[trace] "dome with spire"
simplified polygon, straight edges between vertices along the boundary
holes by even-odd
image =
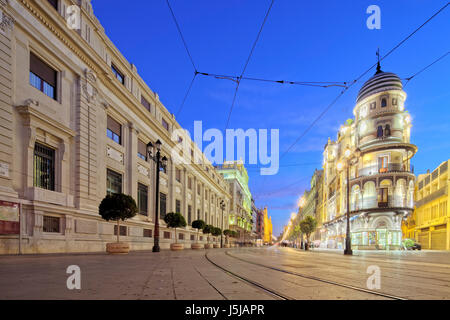
[[[357,98],[357,103],[367,97],[376,93],[389,90],[402,90],[403,86],[400,78],[396,74],[382,71],[379,63],[378,62],[376,74],[368,80],[367,80],[359,91]]]

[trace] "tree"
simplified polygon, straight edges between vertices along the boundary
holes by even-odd
[[[213,227],[212,231],[211,232],[213,236],[217,237],[221,235],[222,233],[222,229],[218,227]]]
[[[165,215],[164,220],[169,228],[174,228],[175,230],[175,243],[177,243],[177,236],[176,229],[182,227],[186,227],[187,224],[183,215],[179,213],[175,212],[170,212]]]
[[[305,250],[308,250],[309,246],[310,240],[309,238],[312,232],[314,232],[317,226],[317,222],[315,218],[311,216],[307,215],[300,223],[300,228],[303,234],[304,233],[306,235],[307,243],[305,247]]]
[[[203,230],[206,225],[206,223],[202,220],[196,220],[192,222],[192,227],[196,229],[197,229],[197,242],[198,244],[199,236],[199,232],[201,228]]]
[[[301,231],[300,225],[296,225],[293,229],[293,236],[295,240],[296,240],[300,237],[302,232]]]
[[[212,233],[212,231],[214,227],[211,225],[205,225],[205,227],[203,229],[203,234],[209,235],[208,234]],[[207,242],[209,245],[209,240],[207,235]]]
[[[227,229],[223,231],[223,233],[226,237],[226,242],[228,245],[228,237],[233,235],[231,234],[233,233],[232,230],[228,229]]]
[[[112,220],[117,222],[117,242],[119,242],[120,228],[120,220],[124,221],[125,220],[134,217],[138,211],[138,209],[135,200],[131,196],[121,193],[113,193],[115,194],[108,195],[102,200],[99,206],[99,213],[104,220],[108,221]]]

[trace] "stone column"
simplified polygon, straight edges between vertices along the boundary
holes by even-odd
[[[128,194],[132,196],[135,199],[137,199],[137,158],[136,160],[137,155],[137,151],[138,137],[139,131],[137,127],[133,123],[129,122],[128,125],[128,140],[126,146],[125,159],[126,177],[128,188]]]

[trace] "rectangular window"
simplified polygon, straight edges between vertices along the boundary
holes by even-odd
[[[56,100],[56,90],[57,76],[57,72],[40,59],[37,56],[30,52],[30,78],[29,80],[31,85],[45,94],[51,98]]]
[[[176,176],[175,174],[176,181],[181,182],[181,170],[177,168],[176,169]]]
[[[208,192],[206,189],[204,195],[205,193],[205,200],[209,199],[208,198]]]
[[[198,185],[197,190],[197,194],[200,195],[201,193],[201,187],[202,186]]]
[[[141,95],[141,103],[147,110],[151,112],[151,103]]]
[[[143,237],[146,237],[151,238],[152,236],[152,230],[150,229],[143,229]]]
[[[49,4],[55,8],[57,11],[58,7],[58,0],[48,0]]]
[[[138,206],[139,214],[147,216],[148,214],[148,188],[147,186],[140,183],[138,183]]]
[[[180,200],[176,200],[176,211],[177,213],[181,213],[181,202]]]
[[[107,169],[107,194],[110,195],[114,193],[121,193],[122,191],[122,176],[121,174],[116,172],[109,169]]]
[[[163,118],[162,119],[162,125],[168,132],[169,130],[169,125],[167,121]]]
[[[127,236],[127,227],[125,226],[120,226],[120,236]],[[114,227],[114,235],[117,235],[117,224],[115,224]]]
[[[370,109],[372,110],[376,108],[376,102],[372,102],[371,104],[370,102]]]
[[[166,194],[162,193],[160,193],[160,219],[164,219],[164,218],[166,214]]]
[[[167,231],[164,231],[163,235],[164,237],[164,239],[170,239],[171,237],[171,233]]]
[[[107,137],[119,144],[121,144],[121,124],[108,115],[107,117]]]
[[[138,139],[138,157],[145,161],[146,161],[147,148],[145,143]]]
[[[43,219],[43,232],[60,233],[60,218],[58,217],[48,216],[44,216]]]
[[[36,143],[34,150],[34,160],[33,167],[34,165],[33,176],[33,186],[49,190],[55,191],[55,150],[52,149],[38,143]]]
[[[190,235],[190,240],[193,241],[195,240],[195,235]]]
[[[188,177],[188,189],[190,189],[191,191],[192,187],[192,178],[190,177]]]
[[[178,235],[178,239],[180,240],[184,240],[184,234],[183,233],[179,233]]]
[[[111,67],[112,71],[115,76],[119,81],[120,82],[123,84],[125,83],[124,80],[125,79],[123,74],[119,71],[117,67],[115,67],[112,63]]]
[[[188,205],[188,223],[186,223],[190,226],[192,222],[192,209],[191,205]]]
[[[197,219],[200,219],[200,209],[198,209],[197,212]]]
[[[396,106],[397,104],[398,103],[396,98],[393,98],[392,101],[392,105]]]

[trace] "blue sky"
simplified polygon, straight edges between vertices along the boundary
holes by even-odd
[[[245,74],[250,77],[302,81],[352,81],[376,61],[376,50],[386,53],[445,4],[447,0],[347,1],[318,1],[276,0]],[[111,0],[92,0],[94,11],[110,38],[129,61],[137,66],[139,74],[158,95],[170,112],[176,114],[193,75],[193,69],[176,29],[165,0],[137,0],[133,1]],[[194,61],[201,72],[236,75],[240,74],[271,0],[171,0],[171,4],[180,25]],[[278,235],[296,207],[297,200],[308,185],[315,168],[321,168],[323,148],[329,136],[334,140],[340,124],[351,117],[358,90],[375,71],[371,71],[347,92],[295,147],[281,160],[279,173],[273,176],[261,177],[257,168],[249,165],[250,188],[258,206],[267,206],[274,224],[274,234]],[[280,153],[281,155],[339,93],[339,88],[320,88],[242,81],[228,128],[280,129]],[[404,88],[408,95],[406,106],[413,118],[411,141],[420,148],[412,162],[417,174],[432,169],[450,157],[450,54],[413,80]],[[450,7],[444,11],[382,62],[382,70],[397,73],[402,79],[410,76],[450,50]],[[221,80],[199,76],[177,120],[182,126],[191,131],[195,120],[202,120],[204,128],[224,129],[236,85],[231,80]],[[375,4],[381,7],[381,30],[369,30],[366,26],[367,6]]]

